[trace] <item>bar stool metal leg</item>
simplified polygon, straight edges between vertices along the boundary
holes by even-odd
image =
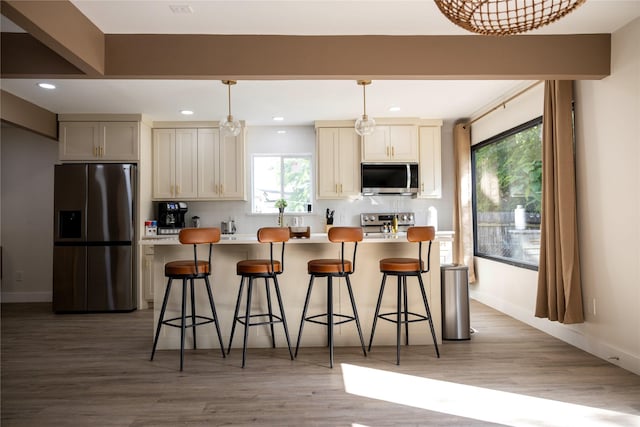
[[[333,368],[334,357],[333,346],[333,299],[332,297],[333,293],[332,288],[333,290],[332,277],[330,276],[327,277],[328,282],[327,287],[327,325],[328,341],[330,357],[330,367]]]
[[[205,282],[209,300],[210,305],[212,312],[212,317],[214,320],[214,322],[223,358],[226,357],[225,351],[224,350],[224,346],[220,329],[219,325],[218,318],[214,303],[213,296],[210,284],[208,277],[205,276]]]
[[[379,294],[373,321],[372,329],[369,343],[368,350],[370,353],[378,318],[385,286],[387,275],[388,274],[384,273],[380,288]]]
[[[194,279],[192,278],[190,279],[191,303],[191,317],[192,321],[193,343],[193,348],[197,350],[196,331],[196,317],[195,298],[194,283]]]
[[[433,340],[437,357],[439,358],[440,356],[436,335],[431,314],[428,303],[426,293],[424,287],[423,281],[421,275],[418,275],[419,284],[428,319]]]
[[[238,316],[240,304],[244,286],[245,280],[249,279],[243,276],[241,278],[237,300],[235,308],[230,337],[230,340],[227,352],[229,355],[231,348],[232,342],[234,335],[236,324],[238,320]]]
[[[275,338],[273,322],[274,317],[273,315],[271,299],[269,283],[269,278],[265,276],[264,282],[265,280],[265,286],[269,319],[272,344],[272,348],[275,348]]]
[[[187,284],[186,279],[182,279],[182,303],[181,308],[182,306],[181,321],[181,334],[180,357],[180,371],[184,370],[183,369],[184,353],[184,341],[186,329],[186,306]]]
[[[354,319],[356,324],[364,356],[366,357],[367,353],[365,349],[365,346],[361,327],[353,294],[349,276],[346,276],[346,282],[349,295],[354,315]]]
[[[401,330],[402,324],[401,316],[402,310],[402,281],[400,276],[397,276],[397,306],[396,333],[396,346],[397,360],[396,364],[399,365],[400,357]]]
[[[246,352],[246,347],[248,339],[248,335],[250,319],[251,300],[253,284],[253,277],[249,277],[248,281],[247,296],[246,311],[245,313],[244,328],[243,353],[242,358],[242,367],[245,368]]]
[[[297,341],[295,353],[295,357],[297,357],[302,334],[306,316],[310,300],[310,296],[311,296],[314,279],[314,275],[311,275],[306,296],[303,310],[300,325]]]
[[[290,338],[289,336],[287,323],[282,301],[279,285],[277,278],[277,275],[273,277],[274,282],[274,286],[276,293],[277,300],[279,305],[280,312],[283,325],[289,353],[290,355],[290,359],[292,360],[294,359],[290,343]],[[273,328],[272,331],[272,338],[273,336]],[[275,349],[275,343],[274,346]]]
[[[160,332],[164,319],[166,308],[170,293],[172,283],[173,279],[169,278],[166,289],[158,322],[151,355],[150,360],[152,361],[155,353]]]
[[[405,345],[409,345],[409,325],[408,308],[407,285],[407,276],[403,274],[402,278],[403,286],[404,308],[404,319],[405,327]]]

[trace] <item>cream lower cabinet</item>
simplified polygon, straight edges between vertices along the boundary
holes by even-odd
[[[358,195],[360,191],[360,144],[359,137],[353,128],[317,128],[317,199],[339,199]]]
[[[197,198],[197,159],[198,155],[197,144],[197,129],[154,129],[153,134],[153,199],[169,199],[180,200]]]
[[[245,200],[246,196],[244,175],[245,177],[244,130],[237,137],[229,136],[221,136],[218,128],[200,128],[198,132],[198,199]]]
[[[390,125],[388,126],[376,126],[373,134],[363,137],[362,142],[362,162],[418,162],[418,136],[417,127],[413,125]]]
[[[418,196],[420,198],[442,198],[441,159],[441,126],[428,126],[419,128],[419,151],[420,155],[419,166],[419,172],[420,186]]]
[[[84,122],[60,122],[59,137],[59,160],[64,161],[139,161],[139,144],[140,124],[136,122]]]

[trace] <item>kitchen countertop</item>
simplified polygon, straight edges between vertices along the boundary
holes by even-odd
[[[366,235],[361,243],[381,243],[406,242],[406,233],[402,233],[390,234],[374,233],[370,235]],[[139,242],[140,245],[158,246],[159,245],[179,245],[180,243],[177,236],[144,236]],[[222,235],[219,244],[253,244],[257,243],[257,238],[256,234],[234,234],[232,235]],[[326,233],[312,233],[310,238],[292,238],[286,243],[295,244],[324,243],[330,243]],[[453,236],[453,232],[449,231],[438,231],[436,234],[436,240],[451,240]]]

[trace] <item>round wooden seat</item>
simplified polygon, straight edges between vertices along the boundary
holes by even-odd
[[[275,273],[277,274],[282,272],[282,267],[280,262],[275,260],[273,262],[273,272],[272,267],[271,260],[265,259],[263,260],[242,260],[237,263],[237,274],[241,275],[264,274],[268,274]]]
[[[179,261],[172,261],[165,264],[165,276],[172,276],[176,277],[187,276],[195,276],[203,274],[210,274],[209,263],[206,261],[197,261],[197,271],[193,260],[181,260]]]
[[[396,272],[413,272],[422,270],[424,266],[424,262],[422,262],[418,259],[412,258],[387,258],[379,261],[380,269],[381,272],[393,273]]]
[[[352,273],[352,269],[353,270],[351,261],[344,260],[344,265],[342,260],[338,259],[317,259],[308,261],[308,274],[317,274],[340,273],[342,272],[347,273]]]

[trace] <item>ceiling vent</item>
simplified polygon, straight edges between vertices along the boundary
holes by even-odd
[[[189,14],[193,13],[193,8],[189,5],[169,5],[170,10],[175,14]]]

